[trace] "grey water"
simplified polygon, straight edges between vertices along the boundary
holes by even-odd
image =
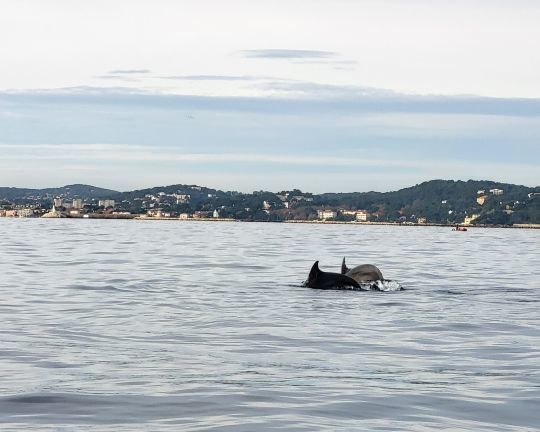
[[[540,230],[480,229],[454,233],[451,228],[169,221],[131,221],[0,219],[0,430],[187,431],[336,430],[419,431],[531,431],[540,429]],[[326,291],[301,287],[315,259],[325,271],[339,271],[343,255],[351,266],[367,262],[379,266],[385,278],[397,281],[406,290],[390,292]]]

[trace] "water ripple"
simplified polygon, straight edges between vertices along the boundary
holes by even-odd
[[[183,223],[139,223],[135,221],[20,220],[0,219],[0,286],[2,323],[0,334],[0,430],[186,430],[190,431],[325,430],[425,431],[430,430],[521,431],[539,430],[540,416],[540,324],[537,305],[540,301],[540,231],[472,229],[458,237],[447,228],[331,225]],[[343,255],[351,265],[372,263],[380,267],[386,278],[406,287],[405,291],[368,292],[314,290],[298,286],[317,259],[327,271],[339,271]]]

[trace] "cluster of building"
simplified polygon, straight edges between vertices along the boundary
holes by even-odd
[[[41,216],[47,218],[53,218],[70,216],[75,217],[80,216],[99,209],[109,213],[112,213],[115,207],[115,200],[109,199],[98,200],[97,207],[94,205],[89,205],[79,198],[75,198],[70,201],[60,197],[58,197],[53,199],[53,206],[51,210]]]
[[[159,192],[155,194],[147,194],[143,197],[138,197],[134,198],[134,201],[140,201],[141,207],[149,209],[159,208],[162,204],[186,204],[190,202],[191,196],[190,194],[184,194],[176,193],[168,194],[164,192]],[[211,198],[213,194],[208,194],[208,197]]]
[[[114,213],[115,205],[115,201],[110,199],[99,200],[97,203],[90,204],[85,202],[80,198],[75,198],[70,200],[60,197],[53,198],[52,209],[45,209],[38,205],[16,205],[9,209],[0,209],[0,217],[34,217],[57,218],[70,216],[75,217],[99,211]]]
[[[26,207],[19,207],[21,208],[7,209],[0,209],[0,217],[21,217],[25,218],[30,217],[34,217],[36,216],[36,212],[34,208]]]
[[[472,214],[469,216],[465,216],[464,220],[462,224],[465,225],[469,225],[481,215],[478,214]]]
[[[302,194],[295,194],[288,192],[286,193],[276,194],[277,197],[282,203],[285,208],[291,208],[301,203],[306,203],[313,202],[313,197]],[[265,201],[265,206],[269,204]],[[269,207],[264,209],[269,211]]]
[[[173,212],[161,209],[155,209],[153,210],[148,210],[144,216],[141,217],[146,218],[177,218],[182,220],[195,219],[207,219],[211,218],[218,219],[221,217],[218,209],[209,212],[205,211],[196,211],[192,213],[183,213],[177,214]]]
[[[365,210],[356,209],[358,210],[352,210],[338,209],[337,211],[330,209],[321,209],[317,211],[317,215],[319,220],[329,220],[336,219],[339,214],[353,219],[360,222],[366,222],[368,219],[369,213]]]
[[[487,192],[484,190],[478,190],[477,195],[476,201],[478,205],[483,206],[491,197],[500,196],[504,194],[504,190],[495,188],[496,189],[491,189]],[[515,210],[521,203],[517,201],[512,201],[505,204],[502,212],[508,215],[512,214]],[[463,223],[467,225],[469,224],[480,216],[479,214],[473,214],[466,217]],[[528,198],[530,199],[537,195],[540,195],[539,193],[529,193]],[[502,202],[499,203],[502,204]]]
[[[191,219],[220,219],[232,216],[249,220],[264,220],[260,210],[269,215],[268,220],[284,220],[296,218],[313,218],[316,210],[318,220],[323,221],[335,220],[365,222],[369,220],[386,220],[387,216],[379,210],[372,209],[372,214],[363,209],[346,208],[352,204],[343,203],[341,208],[323,207],[315,203],[312,195],[298,190],[283,192],[274,195],[264,191],[254,192],[253,195],[259,195],[259,200],[254,200],[248,194],[246,201],[242,201],[241,193],[230,193],[226,195],[209,190],[204,192],[201,187],[192,186],[172,193],[156,192],[131,198],[118,202],[112,199],[103,199],[99,200],[75,198],[71,199],[50,195],[45,198],[36,197],[36,203],[30,204],[28,197],[14,204],[4,201],[0,209],[0,217],[41,217],[52,218],[69,217],[152,218],[156,219],[171,218],[184,220]],[[443,212],[453,216],[447,220],[458,221],[464,216],[462,224],[469,225],[495,208],[509,215],[521,209],[528,201],[523,197],[522,202],[511,200],[503,200],[504,189],[493,188],[488,190],[478,190],[475,196],[467,197],[467,214],[461,202],[457,209],[452,201],[443,198],[440,202]],[[404,224],[427,224],[426,213],[420,210],[420,215],[409,214],[408,209],[403,207],[392,221]],[[538,197],[540,193],[532,192],[528,194],[529,200]],[[304,211],[303,206],[309,209]],[[195,208],[204,210],[195,211]]]
[[[504,189],[493,188],[488,190],[478,190],[476,196],[476,203],[481,206],[482,206],[489,200],[496,196],[500,196],[504,194]],[[472,222],[480,217],[480,214],[476,213],[471,213],[473,214],[466,215],[462,223],[464,225],[470,225]],[[503,212],[509,214],[514,211],[507,205]],[[440,204],[447,204],[447,200],[443,200]],[[454,212],[450,209],[447,213],[451,214]],[[519,205],[519,200],[514,203]]]
[[[504,191],[505,190],[494,188],[496,189],[490,189],[488,194],[485,190],[478,190],[477,195],[476,202],[480,205],[484,205],[485,203],[489,198],[490,194],[493,196],[498,196],[503,195]]]

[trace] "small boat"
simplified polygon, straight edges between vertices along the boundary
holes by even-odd
[[[456,226],[456,227],[451,230],[453,231],[467,231],[467,228],[458,226]]]

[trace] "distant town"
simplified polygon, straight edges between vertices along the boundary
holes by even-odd
[[[126,192],[120,192],[81,184],[47,189],[0,188],[0,217],[147,219],[268,221],[277,222],[377,223],[387,223],[425,225],[461,225],[537,227],[540,223],[540,187],[530,187],[485,181],[470,181],[433,180],[412,187],[386,193],[376,192],[339,193],[314,194],[295,190],[277,192],[257,191],[252,193],[228,192],[195,185],[173,185]]]

